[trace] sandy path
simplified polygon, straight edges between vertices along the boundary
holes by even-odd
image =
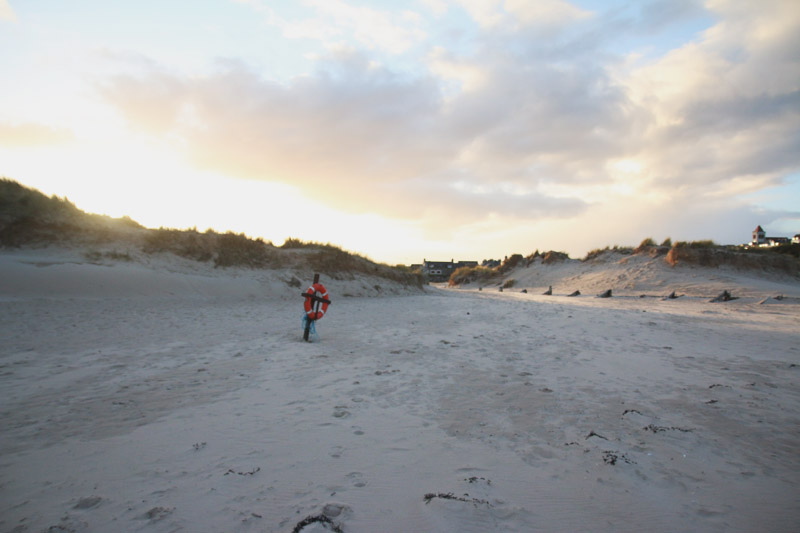
[[[714,304],[696,300],[562,298],[503,293],[449,291],[427,296],[337,300],[320,326],[321,343],[300,343],[299,302],[209,302],[201,300],[23,300],[0,302],[0,385],[4,430],[0,438],[0,530],[38,532],[54,525],[70,531],[288,531],[304,517],[326,511],[346,531],[519,531],[546,530],[633,531],[791,531],[799,521],[800,438],[800,306],[792,302],[763,306],[745,302]],[[451,494],[463,501],[425,495]]]

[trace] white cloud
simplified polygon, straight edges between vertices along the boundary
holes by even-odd
[[[505,17],[502,7],[502,0],[457,0],[457,3],[461,5],[479,25],[485,28],[491,28],[497,26],[502,23]]]
[[[527,27],[560,27],[591,16],[591,12],[579,8],[563,0],[456,0],[481,27],[488,29],[501,29],[505,31]]]
[[[344,42],[355,44],[371,49],[376,49],[393,54],[402,54],[412,47],[424,41],[427,36],[422,27],[424,20],[418,13],[408,10],[390,11],[355,5],[343,0],[305,0],[301,3],[307,12],[306,16],[294,17],[281,14],[277,6],[270,7],[257,0],[235,0],[250,5],[258,12],[264,13],[268,24],[278,27],[287,39],[308,39],[318,41],[327,46]]]
[[[357,213],[371,212],[407,220],[425,220],[432,232],[446,222],[477,228],[488,221],[520,225],[534,231],[540,220],[559,220],[558,226],[575,234],[589,226],[619,236],[625,224],[612,219],[641,221],[624,231],[640,233],[659,227],[679,238],[687,225],[669,216],[677,210],[700,220],[704,211],[729,221],[733,214],[753,215],[738,197],[775,183],[800,168],[800,75],[796,54],[800,23],[794,5],[775,1],[762,10],[724,2],[711,3],[718,21],[697,39],[645,64],[641,58],[625,63],[602,47],[621,26],[606,29],[598,18],[562,2],[529,4],[484,0],[464,0],[464,7],[487,28],[469,51],[432,47],[422,57],[429,71],[412,75],[387,63],[372,49],[391,50],[410,39],[387,28],[398,17],[407,19],[413,29],[422,25],[415,14],[389,14],[340,2],[311,2],[315,16],[286,24],[300,33],[300,22],[324,24],[312,32],[334,41],[346,33],[354,38],[317,56],[317,71],[280,85],[234,62],[209,77],[193,78],[167,74],[155,68],[141,76],[120,76],[110,81],[104,95],[129,119],[131,126],[166,139],[180,139],[186,157],[202,169],[252,179],[287,182],[309,194],[325,196],[334,207]],[[520,23],[589,24],[587,31],[563,34],[554,42],[530,34],[497,38],[492,17],[512,17]],[[693,11],[686,2],[672,17],[677,20]]]
[[[486,82],[487,74],[481,65],[452,56],[447,50],[441,47],[434,47],[427,58],[428,67],[432,73],[441,79],[445,83],[452,81],[458,83],[458,89],[454,92],[457,94],[463,91],[470,92],[476,91]],[[448,91],[445,87],[445,92],[450,93],[454,91]]]
[[[795,3],[775,1],[756,4],[710,2],[720,20],[698,40],[673,51],[653,63],[636,68],[619,81],[625,85],[633,102],[651,113],[653,118],[642,140],[646,164],[658,177],[653,186],[671,189],[679,187],[695,194],[717,196],[724,194],[731,196],[757,189],[800,167],[800,88],[796,85],[800,75],[800,62],[792,58],[800,46],[800,10]]]
[[[506,0],[504,6],[507,12],[525,25],[562,25],[590,17],[592,13],[579,8],[563,0],[539,0],[535,1],[523,0]]]

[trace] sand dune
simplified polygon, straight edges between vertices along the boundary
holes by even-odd
[[[45,248],[0,252],[0,269],[4,276],[0,284],[0,298],[64,298],[150,298],[249,299],[257,300],[296,299],[301,290],[305,290],[313,279],[313,271],[309,268],[292,267],[267,269],[255,269],[243,267],[216,268],[208,263],[183,259],[170,254],[141,254],[133,260],[88,259],[82,248]],[[390,280],[385,277],[339,272],[328,275],[327,283],[335,282],[338,296],[350,297],[395,294],[419,294],[423,291],[418,287]]]
[[[552,285],[554,295],[567,295],[578,289],[584,295],[595,295],[611,288],[614,295],[638,297],[642,295],[652,296],[667,295],[674,291],[685,296],[701,298],[717,296],[722,290],[735,290],[738,296],[753,298],[764,295],[776,295],[784,293],[800,298],[800,270],[793,276],[781,271],[759,270],[737,268],[732,265],[710,268],[689,264],[670,265],[663,256],[652,257],[646,254],[623,254],[608,252],[595,259],[587,261],[570,259],[545,265],[539,258],[528,266],[521,266],[506,273],[492,283],[472,283],[462,287],[472,289],[480,287],[491,289],[502,285],[509,280],[514,280],[512,291],[526,290],[539,294]]]
[[[318,327],[318,343],[301,342],[301,301],[293,281],[310,273],[205,268],[171,259],[91,264],[70,251],[41,250],[0,254],[0,390],[4,431],[0,435],[0,528],[4,531],[306,531],[634,531],[792,531],[800,521],[797,497],[800,480],[800,333],[800,283],[781,276],[751,277],[718,269],[666,269],[634,261],[594,266],[566,263],[553,270],[517,270],[515,288],[500,293],[495,287],[417,290],[363,277],[324,279],[334,303]],[[742,297],[729,303],[707,302],[722,288]],[[674,300],[660,300],[673,289],[688,295]],[[610,287],[613,298],[593,297]],[[553,297],[539,294],[553,284]],[[787,298],[760,302],[779,293]],[[565,297],[578,288],[584,296]]]

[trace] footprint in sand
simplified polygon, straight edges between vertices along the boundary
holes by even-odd
[[[350,472],[346,477],[351,480],[354,487],[361,488],[366,486],[367,482],[363,478],[363,474],[360,472]]]
[[[329,452],[329,456],[337,459],[341,457],[344,450],[345,449],[341,446],[334,446],[332,450]]]
[[[68,532],[86,531],[89,527],[88,523],[73,517],[65,514],[57,525],[50,526],[46,531],[61,532],[61,531]],[[16,529],[11,531],[23,531],[28,529],[22,526],[22,529]]]
[[[163,519],[173,512],[175,508],[173,507],[170,508],[158,506],[151,509],[142,515],[140,518],[149,520],[152,522],[156,522]]]
[[[340,503],[327,503],[322,510],[322,514],[330,518],[336,518],[340,516],[344,512],[350,511],[350,507],[344,504]]]
[[[95,507],[102,502],[103,498],[99,496],[88,496],[80,499],[72,509],[90,509]]]
[[[349,416],[350,412],[346,410],[347,409],[343,406],[336,406],[334,409],[333,416],[337,418],[345,418]]]

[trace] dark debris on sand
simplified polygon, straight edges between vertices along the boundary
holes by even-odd
[[[694,431],[688,428],[675,427],[657,426],[653,424],[650,424],[642,429],[657,433],[669,431],[678,431],[686,433]]]
[[[470,498],[468,494],[465,493],[463,497],[456,496],[451,492],[449,493],[429,493],[425,494],[424,498],[426,505],[435,498],[445,499],[471,503],[476,506],[479,504],[483,504],[492,507],[489,501],[475,498]]]
[[[301,533],[305,527],[313,523],[321,523],[325,525],[325,527],[336,533],[344,533],[342,529],[329,518],[323,514],[309,516],[298,522],[292,532],[293,533]]]
[[[626,454],[608,450],[603,452],[603,459],[604,463],[611,465],[616,465],[618,461],[622,461],[628,464],[636,464],[635,462],[626,456]]]

